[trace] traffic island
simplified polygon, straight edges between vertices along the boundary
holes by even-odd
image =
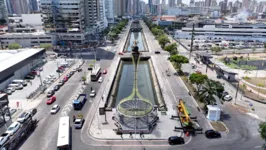
[[[227,132],[225,133],[229,132],[228,129],[224,123],[220,121],[210,121],[210,124],[214,130],[221,132]]]

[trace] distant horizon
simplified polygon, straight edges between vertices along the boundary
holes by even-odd
[[[189,4],[190,0],[182,0],[183,3],[188,4]],[[238,1],[236,0],[228,0],[228,2],[233,2]],[[194,0],[195,2],[202,1],[206,1],[204,0]],[[143,1],[147,3],[148,3],[148,0],[141,0]],[[221,1],[224,1],[222,0],[217,0],[217,4],[218,3]],[[260,2],[265,0],[257,0],[257,2]],[[166,0],[167,5],[168,4],[168,0]],[[240,2],[242,2],[242,0],[238,0]],[[160,0],[160,4],[162,1],[163,0]]]

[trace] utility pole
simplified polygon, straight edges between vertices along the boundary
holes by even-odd
[[[194,34],[195,29],[194,28],[195,25],[193,24],[192,28],[191,41],[190,49],[189,60],[189,64],[190,62],[190,61],[192,53],[193,47],[194,36],[195,32]],[[190,68],[189,74],[191,74],[191,66],[189,66]]]

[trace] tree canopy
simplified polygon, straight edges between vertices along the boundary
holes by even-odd
[[[164,48],[164,50],[168,51],[170,54],[171,55],[177,54],[178,53],[177,48],[177,44],[175,43],[171,43],[173,44],[166,45]]]
[[[22,46],[17,43],[13,43],[8,45],[8,49],[17,49],[22,48],[20,47]]]
[[[52,44],[44,43],[46,44],[40,44],[40,48],[45,48],[43,49],[48,50],[52,48]]]
[[[176,55],[171,55],[169,59],[170,61],[174,63],[175,68],[177,68],[179,72],[181,69],[181,65],[184,63],[188,63],[189,62],[187,57],[186,59],[186,57],[181,55],[175,54]]]
[[[261,122],[259,125],[259,132],[262,139],[266,141],[266,122]]]
[[[195,73],[193,73],[189,76],[189,80],[190,80],[192,84],[196,84],[197,88],[198,93],[200,89],[202,84],[208,79],[207,75]]]
[[[214,54],[216,54],[222,50],[220,47],[216,46],[215,47],[211,47],[211,51],[214,52],[216,53]]]
[[[170,41],[164,34],[162,37],[161,35],[158,39],[159,43],[162,47],[163,48],[164,48],[166,44],[170,42]]]

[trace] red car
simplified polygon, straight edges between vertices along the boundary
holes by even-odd
[[[123,52],[120,52],[117,54],[122,55],[123,55]]]
[[[47,100],[46,104],[49,105],[56,101],[56,98],[57,97],[53,96],[51,97]]]
[[[66,75],[63,79],[64,82],[67,82],[68,81],[68,77]]]
[[[36,70],[32,70],[31,73],[32,74],[37,75],[38,74]]]
[[[103,72],[103,74],[107,74],[107,69],[104,69]]]

